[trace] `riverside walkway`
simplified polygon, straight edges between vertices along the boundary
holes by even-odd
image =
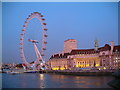
[[[59,70],[49,70],[45,72],[50,73],[59,74],[68,75],[72,75],[85,76],[109,76],[110,75],[111,76],[113,72],[116,72],[112,70],[111,71],[105,70],[90,70],[80,71],[72,70],[74,71],[68,70],[61,70],[63,71]]]

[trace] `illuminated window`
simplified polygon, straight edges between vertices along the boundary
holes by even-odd
[[[105,69],[106,69],[106,67],[102,68]]]

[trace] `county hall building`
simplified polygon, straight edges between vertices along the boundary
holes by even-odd
[[[67,69],[71,70],[76,68],[85,69],[83,68],[89,69],[96,68],[100,70],[103,69],[120,69],[120,45],[114,45],[114,43],[115,42],[111,41],[109,46],[109,44],[106,44],[102,47],[98,47],[98,42],[99,41],[95,40],[94,45],[94,49],[77,49],[77,41],[74,39],[69,39],[64,41],[64,49],[62,53],[52,55],[47,63],[49,69],[54,70],[63,70]]]

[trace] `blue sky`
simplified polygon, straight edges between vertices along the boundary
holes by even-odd
[[[83,2],[55,2],[35,2],[37,3],[30,2],[32,3],[26,2],[12,2],[3,2],[2,5],[2,22],[3,26],[2,35],[2,54],[3,62],[10,63],[14,62],[17,63],[22,63],[19,52],[19,42],[21,30],[24,23],[24,22],[28,16],[30,14],[34,12],[39,12],[43,14],[46,20],[48,30],[48,34],[49,36],[47,40],[48,42],[47,47],[47,51],[45,52],[46,56],[45,57],[46,61],[49,59],[53,52],[54,53],[60,52],[63,50],[63,46],[64,40],[69,39],[76,39],[77,41],[77,46],[79,49],[88,48],[94,48],[94,40],[97,38],[99,42],[99,47],[100,47],[104,46],[107,42],[109,45],[109,41],[114,41],[117,46],[118,40],[118,3],[116,2]],[[33,37],[41,38],[41,30],[41,26],[38,20],[36,19],[32,19],[34,20],[31,20],[27,29],[26,35],[25,39],[27,40],[28,37],[35,38]],[[32,44],[31,44],[26,41],[25,41],[26,48],[26,53],[25,55],[26,57],[34,59],[31,55],[35,52],[34,51]]]

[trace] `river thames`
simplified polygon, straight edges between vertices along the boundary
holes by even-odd
[[[66,75],[50,74],[46,73],[42,74],[36,73],[26,73],[13,75],[9,74],[4,74],[3,72],[2,77],[2,88],[112,88],[106,84],[114,78],[111,76],[78,76]]]

